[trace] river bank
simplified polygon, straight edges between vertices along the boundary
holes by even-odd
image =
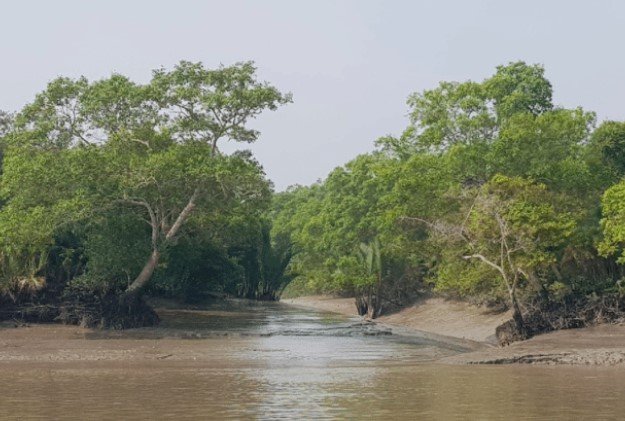
[[[163,321],[158,327],[123,330],[97,330],[68,325],[0,323],[0,363],[12,364],[87,363],[125,364],[130,363],[155,364],[166,361],[176,364],[194,364],[213,363],[215,354],[248,353],[259,356],[255,342],[263,338],[279,341],[281,336],[306,337],[330,336],[341,347],[356,337],[382,336],[376,344],[390,351],[396,346],[391,343],[403,337],[434,342],[462,352],[432,351],[419,350],[427,361],[458,365],[482,365],[503,364],[625,366],[625,325],[604,325],[588,328],[556,331],[502,348],[493,344],[492,335],[497,325],[510,316],[506,313],[494,314],[466,303],[429,298],[399,312],[379,318],[375,323],[363,323],[356,315],[353,299],[317,296],[285,300],[282,304],[239,301],[212,304],[206,308],[186,308],[167,302],[153,302]],[[319,321],[314,331],[309,330],[311,317]],[[219,348],[207,352],[208,343]],[[387,340],[384,335],[390,332],[394,335]],[[289,321],[287,327],[282,320],[285,316]],[[196,339],[220,339],[209,342]]]
[[[442,336],[492,344],[496,344],[495,328],[511,318],[510,312],[497,313],[485,308],[476,306],[465,302],[433,297],[420,300],[413,305],[398,312],[378,317],[375,321],[382,324],[426,332]],[[326,311],[334,312],[350,316],[357,316],[353,298],[338,298],[319,295],[282,300],[283,303]]]
[[[494,347],[454,356],[443,358],[441,362],[453,364],[519,364],[560,365],[625,366],[625,325],[600,325],[586,328],[561,330],[539,335],[527,340],[514,343],[506,347]]]
[[[494,335],[496,327],[510,318],[510,313],[494,314],[483,308],[462,302],[445,300],[441,298],[427,298],[394,314],[381,317],[375,322],[401,329],[417,330],[452,339],[463,339],[478,342],[485,345],[471,352],[443,358],[439,362],[447,364],[505,364],[566,365],[625,366],[625,325],[602,325],[588,328],[561,330],[537,336],[525,341],[517,342],[505,347],[495,346]],[[337,298],[325,296],[311,296],[284,300],[287,304],[335,312],[353,316],[356,312],[353,298]]]

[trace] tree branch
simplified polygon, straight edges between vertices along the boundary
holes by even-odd
[[[181,211],[176,220],[166,234],[165,238],[168,242],[175,236],[183,224],[195,207],[195,202],[199,194],[199,188],[196,188],[188,202],[182,211]]]
[[[463,258],[467,260],[472,259],[478,259],[490,266],[499,272],[504,278],[507,282],[507,278],[504,269],[500,266],[494,263],[489,260],[484,256],[480,254],[473,254],[471,255],[463,256]]]
[[[158,231],[159,223],[156,214],[150,205],[146,200],[142,199],[136,199],[127,198],[118,200],[118,202],[139,206],[146,208],[150,217],[150,221],[149,224],[152,228],[152,232],[151,239],[153,248],[156,248],[158,240]]]

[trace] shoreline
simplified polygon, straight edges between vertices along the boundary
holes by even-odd
[[[507,364],[556,365],[609,366],[625,367],[625,325],[616,324],[614,325],[602,325],[584,328],[555,331],[536,336],[527,340],[514,343],[506,347],[500,347],[477,351],[444,358],[440,362],[450,364],[486,364],[490,365]]]
[[[507,313],[492,314],[486,309],[466,303],[435,298],[426,298],[396,313],[378,318],[373,322],[396,335],[425,338],[462,349],[462,353],[441,358],[434,362],[446,365],[492,365],[510,364],[600,366],[612,366],[625,367],[625,324],[606,324],[587,328],[552,331],[502,348],[489,341],[490,333],[494,333],[499,319],[507,317]],[[125,330],[96,330],[73,325],[53,324],[22,324],[6,321],[0,323],[0,363],[35,362],[138,361],[200,361],[206,358],[202,343],[193,341],[182,347],[175,344],[177,340],[201,338],[197,335],[184,333],[178,336],[171,336],[167,326]],[[353,299],[322,296],[310,296],[283,300],[284,305],[335,313],[351,317],[358,317]],[[227,340],[224,345],[249,342],[249,337],[226,333],[218,335]],[[223,316],[222,311],[218,308],[200,312],[204,318],[213,314]],[[161,303],[157,311],[166,312],[169,303]]]
[[[499,347],[492,340],[496,327],[510,318],[509,313],[494,315],[482,308],[461,302],[444,300],[440,298],[426,298],[396,313],[380,317],[374,322],[389,327],[401,334],[417,333],[442,342],[470,344],[471,351],[454,356],[442,358],[438,363],[467,365],[478,364],[498,365],[503,364],[611,366],[625,367],[625,324],[602,325],[584,328],[555,331],[536,336],[527,340],[514,343],[505,347]],[[286,304],[333,312],[351,316],[357,316],[353,298],[337,298],[325,296],[311,296],[282,300]]]
[[[378,324],[407,330],[416,331],[454,340],[461,340],[488,345],[496,346],[495,329],[503,323],[509,320],[511,316],[509,312],[496,313],[489,309],[456,300],[449,300],[437,297],[427,297],[417,301],[412,305],[393,313],[376,318],[374,322]],[[280,302],[301,307],[333,312],[349,316],[358,317],[353,298],[338,298],[320,295],[281,300]]]

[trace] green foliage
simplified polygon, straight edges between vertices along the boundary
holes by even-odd
[[[612,255],[617,254],[619,263],[625,263],[625,256],[624,252],[625,240],[625,182],[622,181],[607,189],[602,198],[602,207],[603,217],[601,220],[601,224],[604,236],[598,247],[600,252],[604,255]]]
[[[265,276],[280,276],[280,266],[274,262],[284,250],[264,252],[257,245],[267,241],[257,222],[267,210],[271,194],[271,185],[259,164],[245,151],[228,155],[218,154],[217,143],[223,139],[247,142],[255,141],[259,134],[246,124],[265,110],[272,110],[291,101],[291,96],[256,78],[256,69],[251,62],[208,70],[199,63],[182,62],[172,70],[158,69],[148,84],[138,84],[119,74],[94,82],[85,79],[57,78],[13,119],[1,114],[4,158],[0,191],[5,204],[0,211],[0,252],[11,262],[4,265],[7,279],[21,273],[31,276],[45,272],[58,283],[77,276],[92,283],[110,283],[124,288],[134,284],[149,263],[152,267],[140,287],[155,273],[161,288],[189,296],[196,292],[228,289],[241,294],[247,287],[252,295],[262,284],[249,279],[264,276],[251,268],[264,258],[268,260]],[[69,231],[78,239],[68,243],[59,239]],[[265,294],[271,287],[282,288],[282,279],[275,284],[261,286]],[[240,247],[248,251],[239,255]]]
[[[582,151],[587,142],[595,120],[594,113],[587,113],[580,109],[570,110],[559,109],[535,116],[527,113],[518,114],[509,118],[492,147],[492,159],[498,172],[535,179],[554,187],[573,190],[579,188],[581,182],[593,183],[588,168],[588,163],[584,162]]]
[[[153,72],[152,93],[166,108],[167,124],[174,137],[183,141],[200,141],[214,145],[223,137],[240,142],[254,142],[258,137],[258,131],[245,127],[245,123],[267,109],[274,110],[280,105],[291,102],[291,94],[284,95],[275,88],[266,83],[258,82],[255,77],[256,67],[250,62],[239,63],[229,67],[221,67],[215,70],[205,69],[201,64],[182,61],[171,71],[160,69]]]
[[[266,110],[275,110],[278,106],[291,102],[291,94],[281,94],[275,87],[256,79],[256,69],[251,62],[239,63],[232,66],[222,66],[217,69],[206,69],[202,64],[182,61],[172,70],[161,69],[155,70],[151,81],[145,85],[138,85],[122,75],[114,74],[109,78],[90,83],[84,76],[75,80],[61,76],[49,83],[45,91],[41,93],[16,116],[16,123],[21,143],[28,142],[43,148],[63,149],[78,145],[82,146],[100,144],[124,133],[126,138],[153,148],[154,138],[164,134],[179,142],[199,141],[208,144],[214,149],[221,138],[253,143],[258,137],[258,131],[246,127],[247,122]]]
[[[425,283],[446,294],[477,297],[487,301],[537,297],[560,300],[567,294],[586,294],[612,290],[621,273],[612,260],[596,254],[602,227],[604,238],[599,249],[605,255],[616,252],[621,257],[625,248],[625,189],[620,183],[603,195],[603,219],[600,226],[599,197],[622,174],[620,161],[621,123],[607,122],[595,130],[595,114],[579,109],[554,108],[551,83],[545,78],[543,66],[516,62],[497,68],[494,75],[481,82],[441,82],[437,88],[413,94],[408,98],[410,124],[399,137],[387,136],[377,140],[380,152],[360,156],[332,172],[325,181],[309,187],[297,187],[275,197],[273,208],[274,234],[290,238],[297,253],[290,266],[297,274],[292,291],[353,293],[375,283],[371,264],[371,244],[379,238],[382,273],[381,296],[393,296],[399,281],[405,291],[416,291]]]
[[[592,135],[591,142],[602,158],[602,164],[608,167],[616,177],[622,177],[625,173],[625,122],[607,121],[598,127]]]
[[[0,139],[2,138],[11,132],[14,123],[14,119],[12,115],[11,114],[4,111],[0,110]]]
[[[453,253],[453,249],[448,251],[449,255],[443,255],[435,272],[430,280],[433,284],[435,290],[439,292],[462,297],[475,297],[479,299],[489,300],[505,300],[507,292],[498,275],[491,268],[476,261],[466,262]]]
[[[517,177],[513,178],[497,175],[481,188],[471,205],[463,235],[467,241],[470,255],[478,254],[495,263],[505,271],[514,272],[524,277],[526,281],[532,282],[535,274],[557,262],[555,253],[566,245],[567,239],[573,234],[575,227],[574,219],[567,213],[558,210],[557,198],[554,198],[545,185]]]
[[[502,66],[498,66],[495,75],[484,82],[484,87],[493,103],[499,122],[514,115],[529,113],[535,115],[539,115],[552,109],[552,85],[544,76],[544,68],[539,65],[529,65],[521,61]]]
[[[136,284],[147,267],[151,292],[193,299],[224,292],[255,299],[274,299],[290,284],[288,293],[323,292],[357,295],[372,317],[387,303],[400,304],[428,286],[447,294],[477,297],[488,301],[507,300],[516,308],[518,297],[548,299],[563,303],[569,295],[620,291],[625,251],[625,172],[625,124],[607,121],[596,128],[596,115],[590,111],[553,107],[552,88],[542,66],[516,62],[498,67],[492,76],[480,82],[441,82],[438,87],[408,96],[410,124],[400,135],[379,138],[377,151],[359,156],[332,171],[324,181],[275,194],[260,165],[249,152],[219,153],[219,141],[254,142],[260,134],[247,124],[265,110],[274,110],[292,99],[256,77],[254,64],[247,62],[211,69],[183,60],[173,70],[157,69],[148,83],[140,85],[117,73],[97,82],[59,77],[16,115],[0,113],[0,149],[2,161],[0,188],[0,283],[7,285],[37,285],[42,278],[83,288],[123,288]]]
[[[501,128],[510,117],[527,114],[537,116],[553,109],[551,84],[544,77],[544,69],[537,65],[530,66],[521,61],[504,66],[499,66],[495,75],[481,83],[469,81],[461,83],[455,82],[441,82],[438,88],[410,95],[407,102],[410,109],[410,125],[399,138],[388,136],[380,139],[376,142],[384,150],[405,159],[416,152],[442,152],[459,145],[474,145],[482,143],[489,143],[496,139]]]

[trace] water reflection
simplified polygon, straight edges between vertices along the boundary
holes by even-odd
[[[459,349],[420,338],[397,338],[389,334],[375,335],[372,326],[361,325],[360,320],[278,306],[239,306],[235,308],[205,308],[192,311],[165,311],[163,327],[126,332],[101,332],[82,339],[53,340],[40,337],[34,343],[37,348],[30,353],[10,348],[0,339],[0,356],[23,355],[25,360],[0,360],[0,419],[339,419],[619,419],[624,411],[625,370],[602,368],[503,366],[499,367],[438,365],[432,360],[455,353]],[[85,356],[90,352],[103,357],[99,360],[85,361],[58,356]],[[180,339],[193,333],[204,339]]]

